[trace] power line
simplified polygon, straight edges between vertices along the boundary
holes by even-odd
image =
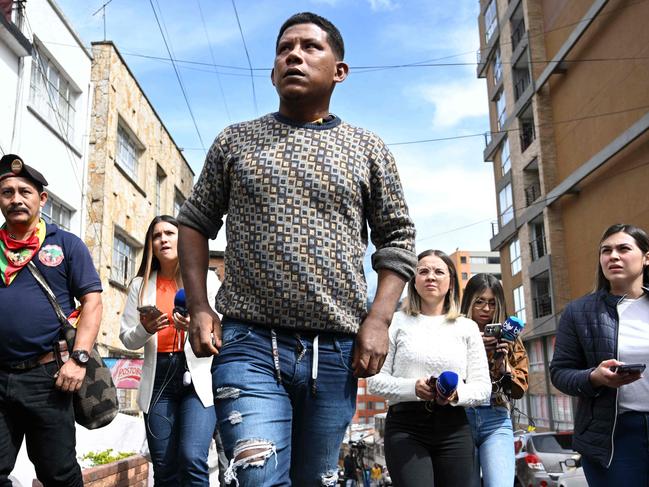
[[[250,76],[252,89],[252,93],[255,112],[258,116],[258,110],[254,79],[253,73],[253,69],[250,58],[242,28],[236,6],[235,0],[231,0],[232,5],[235,13],[237,23],[241,37],[247,60],[250,72]]]
[[[209,50],[212,62],[215,66],[216,63],[211,41],[208,31],[203,12],[200,0],[196,0],[200,15],[201,20],[208,43]],[[232,120],[230,114],[229,109],[218,70],[214,66],[213,71],[216,75],[218,85],[228,120],[232,123]]]
[[[197,134],[202,147],[204,152],[206,152],[205,145],[203,141],[195,118],[192,110],[183,84],[178,70],[165,36],[152,0],[149,0],[151,7],[153,11],[156,22],[158,26],[170,59],[172,63],[173,68],[180,86],[182,94],[188,109]]]

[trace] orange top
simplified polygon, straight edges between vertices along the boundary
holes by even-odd
[[[158,341],[157,352],[178,352],[183,351],[185,335],[183,331],[179,331],[175,328],[172,315],[173,314],[174,300],[177,289],[176,283],[174,279],[168,279],[161,277],[158,273],[156,284],[156,305],[158,309],[167,314],[170,326],[164,328],[158,332]]]

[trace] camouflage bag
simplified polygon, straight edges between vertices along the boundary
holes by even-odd
[[[73,402],[75,418],[76,422],[88,429],[96,429],[107,425],[117,416],[119,408],[116,389],[110,372],[94,345],[88,362],[86,366],[86,374],[81,388],[74,393]],[[67,318],[63,312],[54,294],[43,276],[34,263],[30,261],[28,267],[34,277],[43,289],[48,299],[54,308],[61,325],[61,335],[68,345],[68,350],[73,351],[76,334],[75,325],[80,313],[78,308]]]

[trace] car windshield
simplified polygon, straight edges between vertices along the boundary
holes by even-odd
[[[552,434],[548,435],[541,435],[532,437],[532,441],[537,452],[551,453],[568,453],[572,452],[572,434]]]

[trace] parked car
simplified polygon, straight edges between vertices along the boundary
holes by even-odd
[[[568,471],[560,476],[558,480],[558,487],[589,487],[585,477],[583,469],[580,465],[580,461],[569,459],[565,461]]]
[[[574,459],[580,457],[572,448],[572,432],[538,432],[524,434],[514,439],[520,442],[520,448],[516,455],[516,472],[515,485],[525,487],[558,487],[558,479],[567,469],[565,461],[569,459]]]

